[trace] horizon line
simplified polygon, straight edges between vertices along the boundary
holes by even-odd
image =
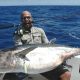
[[[29,5],[31,4],[25,5],[26,4],[22,5],[0,5],[1,6],[80,6],[80,5],[76,5],[66,4],[67,5],[63,4],[38,4],[40,5],[36,4],[33,4]]]

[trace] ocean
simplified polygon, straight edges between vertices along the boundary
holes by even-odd
[[[18,25],[20,22],[20,15],[22,11],[27,10],[31,12],[33,17],[34,22],[34,26],[35,26],[43,28],[49,40],[53,40],[54,43],[63,45],[67,45],[75,47],[80,47],[80,6],[53,6],[49,5],[51,6],[0,6],[0,23],[1,24],[1,23],[6,23],[5,26],[2,26],[0,25],[0,45],[0,49],[3,49],[13,47],[15,43],[14,38],[14,34],[16,27],[17,26],[11,27],[13,26],[9,27],[8,28],[9,23],[8,25],[7,22],[13,24]]]

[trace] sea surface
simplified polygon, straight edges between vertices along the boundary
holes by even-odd
[[[0,49],[3,49],[13,47],[15,43],[14,38],[14,33],[17,27],[18,26],[14,26],[12,25],[16,25],[20,24],[20,15],[22,11],[27,10],[31,12],[33,17],[34,23],[33,22],[34,26],[35,26],[43,28],[49,40],[51,40],[57,44],[66,45],[72,46],[75,47],[80,47],[80,6],[0,6]]]

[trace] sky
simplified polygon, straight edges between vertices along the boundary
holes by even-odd
[[[80,0],[0,0],[0,6],[5,6],[9,5],[7,6],[16,5],[27,5],[25,6],[30,5],[80,5]]]

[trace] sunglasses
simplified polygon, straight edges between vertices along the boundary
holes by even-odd
[[[24,16],[26,17],[22,17],[22,19],[27,19],[25,18],[29,19],[32,17],[30,16]]]

